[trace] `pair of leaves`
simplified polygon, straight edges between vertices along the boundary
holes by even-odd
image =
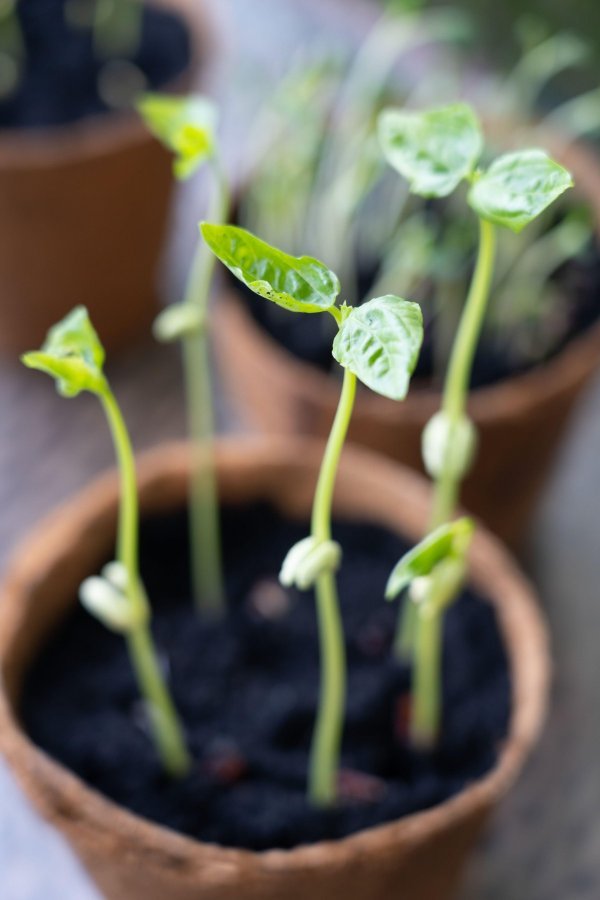
[[[430,576],[439,565],[449,560],[464,561],[474,530],[473,520],[467,517],[462,517],[433,531],[399,560],[389,577],[385,592],[386,600],[393,600],[416,579]]]
[[[380,144],[389,164],[408,180],[413,193],[426,197],[443,197],[452,193],[464,178],[473,181],[467,200],[479,217],[518,233],[573,184],[570,173],[547,155],[543,150],[531,149],[505,154],[499,158],[483,173],[474,171],[484,148],[480,125],[474,112],[467,104],[458,103],[421,112],[390,109],[382,111],[378,121]]]
[[[217,124],[217,113],[215,105],[201,94],[182,97],[151,93],[146,95],[138,102],[138,110],[148,128],[176,157],[173,166],[175,175],[178,179],[185,180],[195,173],[200,166],[215,153],[215,136]]]
[[[65,397],[73,397],[86,390],[96,394],[102,394],[106,389],[106,382],[103,373],[105,354],[104,349],[96,332],[92,325],[85,307],[79,306],[74,309],[60,322],[51,328],[40,351],[29,352],[22,356],[22,361],[27,367],[41,371],[55,378],[58,392]]]
[[[422,314],[419,305],[391,295],[376,298],[355,309],[334,306],[341,288],[336,275],[321,262],[311,257],[294,257],[272,247],[241,228],[202,223],[201,231],[209,247],[236,277],[257,294],[291,311],[313,313],[328,311],[335,315],[340,327],[333,344],[333,357],[344,367],[349,369],[366,385],[376,392],[399,401],[406,396],[411,375],[415,367],[423,336]]]

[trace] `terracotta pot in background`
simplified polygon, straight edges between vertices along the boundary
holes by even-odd
[[[69,125],[31,131],[5,131],[0,133],[0,351],[13,354],[39,346],[49,327],[79,302],[86,305],[105,345],[112,349],[124,345],[150,324],[158,306],[157,275],[166,232],[173,185],[171,157],[147,131],[134,113],[105,113]],[[204,19],[188,0],[154,0],[180,14],[189,28],[192,57],[188,68],[173,87],[196,83],[211,53],[210,40]]]
[[[600,321],[587,332],[571,341],[556,357],[530,371],[472,393],[468,409],[479,431],[479,448],[474,467],[464,485],[462,497],[465,507],[480,517],[498,536],[515,548],[519,544],[546,479],[570,415],[579,396],[597,370],[600,359]],[[339,382],[316,367],[299,360],[278,343],[252,317],[242,296],[228,283],[217,298],[214,311],[215,337],[222,375],[241,418],[249,426],[270,433],[305,434],[325,437],[329,431],[339,396]],[[413,387],[406,401],[399,404],[366,391],[358,393],[349,438],[422,472],[421,435],[426,422],[440,406],[440,392]],[[591,154],[581,145],[559,150],[559,155],[572,170],[580,193],[590,204],[600,226],[600,169]]]
[[[512,681],[513,704],[509,732],[495,768],[455,797],[434,808],[342,839],[284,851],[252,852],[203,844],[137,817],[100,795],[33,745],[19,725],[19,696],[24,677],[49,632],[76,600],[78,584],[107,558],[114,543],[118,493],[114,474],[101,478],[35,529],[14,560],[0,598],[0,748],[22,786],[44,817],[65,835],[108,900],[294,900],[344,898],[348,900],[444,900],[453,896],[466,858],[492,809],[512,784],[539,733],[545,710],[549,676],[549,659],[545,629],[530,588],[500,544],[480,530],[473,543],[470,573],[473,585],[494,605],[507,651]],[[266,499],[290,517],[308,517],[322,451],[321,443],[299,439],[229,440],[217,444],[217,468],[222,502],[242,504]],[[344,452],[335,495],[335,517],[377,523],[413,540],[422,535],[427,525],[430,491],[419,477],[361,449]],[[190,455],[185,445],[174,445],[146,454],[139,467],[142,508],[144,513],[174,510],[186,502]]]

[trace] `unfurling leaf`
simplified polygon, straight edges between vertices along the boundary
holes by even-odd
[[[477,117],[471,107],[461,102],[421,112],[392,109],[385,110],[379,115],[378,128],[381,147],[389,164],[408,180],[412,192],[425,197],[443,197],[449,195],[463,179],[472,173],[482,152],[483,140]]]
[[[386,599],[392,600],[415,580],[429,576],[440,563],[450,559],[463,561],[474,530],[474,523],[469,517],[463,517],[435,530],[400,559],[389,577],[385,593]]]
[[[484,174],[475,181],[469,193],[469,204],[480,217],[518,233],[542,212],[567,189],[573,186],[573,179],[568,171],[549,157],[543,150],[531,149],[504,155],[497,159]]]
[[[200,227],[203,237],[210,248],[220,260],[236,277],[257,294],[291,311],[310,313],[323,312],[333,307],[340,290],[340,285],[336,275],[321,262],[310,257],[293,257],[271,246],[244,229],[234,226],[202,223]]]
[[[333,344],[333,357],[344,367],[350,370],[366,385],[377,393],[395,400],[402,400],[407,394],[411,376],[416,364],[423,337],[423,319],[419,305],[392,295],[387,295],[369,301],[353,309],[342,322]]]
[[[280,583],[285,587],[290,587],[294,585],[301,590],[306,590],[313,586],[320,575],[326,572],[336,572],[340,565],[342,554],[341,546],[334,540],[323,540],[311,535],[294,544],[287,554],[282,564],[279,576]]]
[[[148,93],[140,100],[137,107],[149,130],[170,150],[175,154],[174,169],[175,175],[180,179],[188,178],[209,158],[215,153],[215,134],[217,123],[217,113],[215,105],[208,99],[200,95],[192,95],[185,97],[172,96],[155,93]]]
[[[49,331],[41,350],[27,353],[20,358],[27,367],[39,370],[55,378],[58,390],[64,397],[73,397],[86,390],[99,395],[107,388],[103,372],[104,350],[96,332],[91,323],[86,308],[78,306]]]

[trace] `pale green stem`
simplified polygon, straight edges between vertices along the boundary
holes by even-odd
[[[140,690],[149,710],[149,722],[155,744],[162,763],[169,774],[178,777],[185,775],[189,769],[191,762],[186,746],[182,728],[161,671],[149,624],[150,616],[149,606],[140,577],[138,550],[139,516],[135,462],[130,439],[119,407],[108,385],[100,397],[110,428],[118,461],[121,483],[117,544],[117,558],[127,571],[128,599],[137,614],[135,618],[138,623],[126,635],[127,645]]]
[[[410,726],[411,740],[414,746],[428,751],[434,747],[439,734],[442,714],[442,670],[443,618],[444,612],[454,599],[463,581],[464,569],[455,565],[446,566],[442,563],[432,573],[428,593],[420,602],[417,608],[417,626],[415,635],[413,699]]]
[[[484,318],[493,277],[495,250],[495,228],[490,222],[480,219],[480,240],[477,261],[470,288],[452,351],[443,395],[442,408],[452,422],[456,422],[465,414],[472,365]],[[441,710],[440,694],[441,642],[444,605],[439,605],[431,595],[421,599],[415,636],[412,734],[421,746],[433,746],[439,730]],[[447,466],[435,482],[431,530],[435,529],[450,520],[454,514],[460,485],[459,479]],[[435,593],[437,584],[433,578],[431,592]]]
[[[308,793],[310,801],[317,806],[329,806],[336,800],[337,782],[346,696],[346,660],[343,629],[338,599],[335,575],[329,571],[319,576],[316,583],[316,604],[318,621],[321,664],[320,698],[310,755]],[[333,494],[337,470],[352,412],[356,390],[356,376],[345,368],[341,395],[321,466],[313,505],[311,534],[320,540],[331,540],[331,519]]]
[[[417,609],[414,642],[414,668],[410,725],[411,743],[421,749],[428,749],[433,746],[437,737],[441,713],[441,661],[442,639],[442,613],[426,601]]]
[[[223,613],[225,605],[218,492],[214,462],[213,440],[214,436],[214,415],[212,393],[212,376],[209,351],[208,310],[210,291],[216,258],[204,243],[199,242],[188,280],[184,303],[193,307],[199,314],[201,326],[183,338],[182,342],[188,427],[195,455],[190,481],[189,497],[190,549],[194,598],[198,609],[207,614],[218,615]],[[213,162],[216,178],[215,197],[209,218],[215,222],[223,222],[227,216],[229,197],[224,176],[215,158]]]
[[[393,651],[396,658],[399,662],[409,663],[412,659],[417,623],[417,608],[415,603],[411,599],[407,593],[398,615],[397,624],[393,647]]]
[[[140,44],[144,9],[144,3],[137,0],[96,0],[96,9],[94,29],[94,43],[96,51],[99,55],[106,57],[119,56],[131,59],[137,52]]]

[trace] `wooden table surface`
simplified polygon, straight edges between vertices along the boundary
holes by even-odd
[[[597,523],[600,477],[600,381],[589,391],[574,418],[543,503],[534,523],[525,565],[538,588],[551,623],[557,663],[552,712],[543,741],[519,783],[497,815],[470,868],[461,900],[597,900],[600,896],[600,751],[600,530]],[[100,410],[91,397],[66,402],[55,394],[47,378],[25,371],[12,360],[1,360],[0,371],[0,565],[4,565],[14,543],[44,513],[112,462],[112,448]],[[232,159],[243,154],[243,141],[236,140],[257,102],[244,89],[269,57],[267,82],[294,46],[334,27],[337,13],[345,12],[350,0],[227,0],[211,2],[228,35],[223,46],[220,82],[227,84],[225,129]],[[98,896],[60,838],[37,819],[0,763],[0,899],[5,900],[90,900]],[[148,339],[110,363],[110,375],[139,449],[185,434],[179,356],[175,348],[158,347]],[[181,199],[170,257],[171,294],[176,297],[202,209],[202,185],[192,185]],[[217,386],[220,429],[237,427]]]

